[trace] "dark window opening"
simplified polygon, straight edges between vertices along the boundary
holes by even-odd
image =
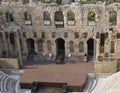
[[[65,38],[68,38],[68,32],[65,32],[64,35]]]
[[[33,37],[37,38],[35,37],[37,37],[37,33],[35,32],[33,32]]]
[[[85,32],[83,34],[83,38],[87,38],[88,34],[89,33]]]
[[[117,33],[116,35],[117,39],[120,39],[120,33]]]
[[[26,37],[26,32],[23,32],[23,37],[27,38]]]
[[[105,40],[105,34],[101,34],[100,37],[100,45],[103,46],[104,46]]]
[[[56,37],[56,33],[54,32],[52,32],[52,38],[55,38]]]
[[[45,32],[42,32],[42,38],[45,38]]]
[[[75,38],[79,38],[79,32],[75,32]]]

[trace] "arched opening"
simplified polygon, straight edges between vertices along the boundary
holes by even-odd
[[[70,11],[67,12],[67,17],[68,25],[75,25],[75,16],[74,12],[70,10]]]
[[[87,53],[88,57],[93,57],[94,55],[94,39],[90,38],[87,42]]]
[[[65,41],[61,38],[57,38],[59,39],[56,39],[55,43],[56,41],[56,55],[57,53],[56,58],[56,63],[63,63],[64,62],[65,54]]]
[[[61,54],[65,54],[65,42],[62,38],[58,38],[56,41],[56,45],[57,55]]]
[[[14,20],[13,14],[9,12],[6,12],[6,21],[9,22],[13,22]]]
[[[44,25],[50,25],[50,13],[48,11],[44,11],[43,15],[44,21]]]
[[[95,25],[95,19],[96,21],[95,17],[96,15],[94,11],[90,11],[88,14],[88,18],[87,16],[88,21],[88,25]]]
[[[52,50],[51,41],[49,39],[47,42],[47,48],[48,52],[51,52]]]
[[[74,51],[74,42],[72,41],[69,42],[69,47],[70,53],[73,53]]]
[[[42,52],[43,50],[43,40],[41,39],[37,41],[38,49],[39,52]]]
[[[110,11],[109,16],[109,21],[110,25],[116,25],[117,23],[117,12],[115,11]]]
[[[84,42],[80,41],[79,44],[79,53],[84,53]]]
[[[34,41],[34,40],[30,38],[28,39],[27,40],[27,44],[28,54],[34,53],[35,52]]]
[[[32,17],[29,11],[28,11],[24,13],[25,24],[28,25],[32,25]]]
[[[64,26],[64,20],[62,11],[56,11],[55,14],[55,22],[56,28],[63,28]]]

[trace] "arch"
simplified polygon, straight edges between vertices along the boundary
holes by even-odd
[[[74,52],[74,43],[75,42],[71,41],[69,43],[69,50],[70,52]]]
[[[55,14],[55,22],[56,28],[63,28],[64,26],[64,19],[62,11],[56,11]]]
[[[26,20],[31,20],[31,15],[29,11],[26,11],[24,14],[25,21]]]
[[[87,54],[88,56],[92,56],[93,58],[94,52],[94,39],[90,38],[87,42]]]
[[[27,44],[28,53],[34,53],[35,52],[34,41],[32,38],[30,38],[26,40]]]
[[[43,51],[43,40],[41,39],[40,38],[37,42],[38,47],[38,51],[41,52]]]
[[[62,11],[56,11],[55,14],[55,21],[63,21],[63,15]]]
[[[96,15],[94,11],[90,11],[89,13],[88,11],[88,21],[95,21],[95,17]]]
[[[50,20],[50,13],[48,11],[44,11],[43,16],[44,20]]]
[[[74,12],[70,10],[70,11],[67,12],[67,20],[70,21],[74,21],[75,20],[75,16]]]
[[[79,53],[84,53],[84,43],[85,42],[81,41],[79,43]]]
[[[64,54],[65,54],[65,43],[64,39],[60,38],[56,39],[55,43],[56,41],[56,53],[57,55]]]
[[[50,40],[47,41],[47,46],[48,52],[51,52],[52,50],[52,45]]]
[[[6,21],[9,22],[13,22],[14,20],[13,14],[7,11],[6,14]]]
[[[109,23],[112,25],[116,25],[117,23],[117,12],[115,11],[110,11],[109,14]]]
[[[27,11],[24,13],[25,23],[27,25],[32,25],[32,19],[31,15],[29,11]]]

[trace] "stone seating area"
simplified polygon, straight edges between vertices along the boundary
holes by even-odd
[[[0,72],[0,93],[23,93],[21,89],[20,88],[19,84],[19,80],[15,79],[15,77],[10,76],[6,74],[1,71]]]
[[[120,86],[119,88],[120,80],[120,72],[114,74],[110,76],[109,76],[106,78],[99,78],[97,82],[95,83],[97,83],[95,87],[91,92],[92,93],[120,93]]]

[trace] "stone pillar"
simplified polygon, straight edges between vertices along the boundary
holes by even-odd
[[[7,32],[8,38],[7,39],[8,45],[7,43],[8,49],[8,55],[10,55],[10,38],[9,40],[10,36],[9,38],[9,32]]]
[[[34,41],[35,52],[38,53],[38,47],[37,40]]]
[[[29,2],[30,6],[32,4],[32,0],[30,0]]]
[[[67,24],[67,13],[65,12],[64,11],[63,15],[64,27],[65,29],[68,25]]]
[[[66,40],[65,45],[65,53],[67,57],[69,53],[69,44]]]
[[[99,44],[99,40],[100,39],[96,40],[96,60],[98,60],[99,50],[100,50],[99,47],[100,49]]]
[[[4,45],[3,47],[6,52],[8,51],[7,40],[6,39],[5,32],[2,32],[3,41]]]
[[[55,25],[54,22],[55,24],[54,20],[55,22],[54,18],[54,14],[56,13],[53,12],[49,15],[51,15],[51,26],[53,26],[54,27]]]
[[[88,50],[87,49],[87,41],[85,39],[84,44],[84,52],[86,55]]]

